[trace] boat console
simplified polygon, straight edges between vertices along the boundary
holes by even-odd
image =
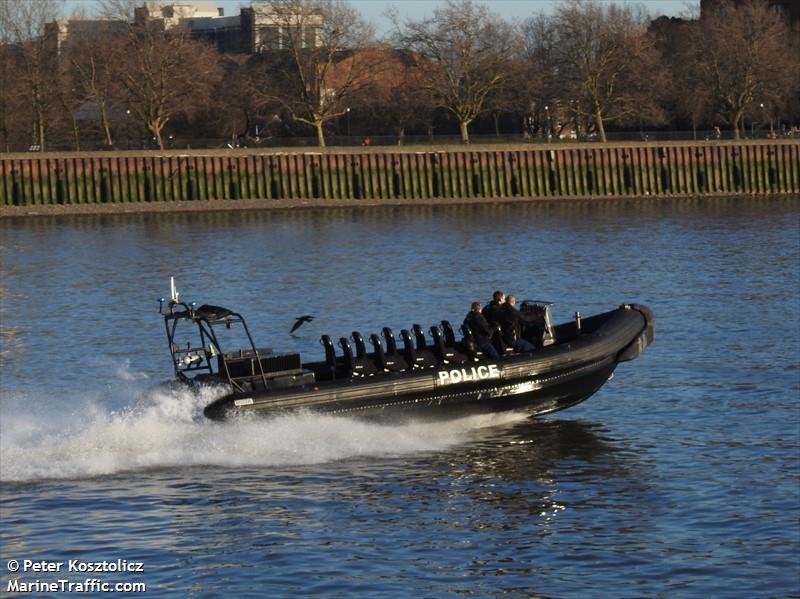
[[[190,383],[201,383],[216,382],[229,384],[237,391],[253,391],[277,389],[314,383],[314,372],[304,370],[299,353],[275,354],[270,348],[256,348],[244,319],[241,315],[223,307],[205,304],[197,307],[195,303],[180,302],[173,278],[171,282],[171,297],[168,303],[163,297],[160,301],[159,311],[164,316],[168,343],[176,376],[180,380]],[[224,353],[218,332],[239,327],[244,331],[246,349]]]
[[[554,327],[552,317],[552,309],[553,303],[539,300],[524,300],[520,305],[520,317],[529,333],[527,334],[537,347],[541,348],[549,346],[554,344],[556,340]]]

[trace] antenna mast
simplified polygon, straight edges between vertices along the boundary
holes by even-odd
[[[179,299],[179,293],[176,288],[175,283],[174,276],[170,276],[171,303],[178,303]]]

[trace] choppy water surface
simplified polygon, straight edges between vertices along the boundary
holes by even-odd
[[[10,576],[22,581],[85,580],[88,574],[8,573],[8,560],[142,561],[144,573],[93,575],[104,582],[144,582],[153,596],[331,596],[535,596],[780,597],[800,595],[800,324],[800,199],[746,201],[625,203],[319,212],[136,216],[0,221],[2,241],[0,336],[0,595],[7,595]],[[634,301],[651,305],[657,317],[657,342],[586,403],[546,419],[532,420],[516,414],[395,427],[310,415],[218,425],[202,421],[201,408],[210,399],[153,387],[171,375],[156,298],[168,294],[168,276],[176,275],[184,299],[230,306],[245,314],[259,345],[321,355],[318,337],[462,319],[472,299],[485,300],[494,288],[556,302],[556,315],[564,319]],[[292,337],[287,334],[294,317],[308,313],[318,317]]]

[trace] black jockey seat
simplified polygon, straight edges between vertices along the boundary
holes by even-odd
[[[416,342],[415,355],[415,364],[423,368],[428,368],[437,366],[441,361],[432,349],[427,346],[424,332],[421,326],[415,323],[412,327]]]
[[[340,342],[344,356],[345,363],[351,377],[370,376],[374,375],[378,370],[374,361],[364,358],[359,358],[353,355],[353,351],[351,345],[346,337],[341,337]]]
[[[386,353],[388,354],[397,353],[397,348],[396,341],[394,335],[392,331],[389,327],[385,327],[381,330],[386,343]]]
[[[501,324],[491,325],[493,330],[491,340],[492,345],[494,346],[500,356],[511,354],[515,353],[513,347],[507,346],[503,338]]]
[[[416,348],[412,339],[411,334],[407,329],[401,329],[401,338],[404,344],[404,356],[408,364],[412,364],[412,368],[428,368],[436,366],[437,362],[435,357],[429,350],[424,350],[423,353],[419,353]]]
[[[355,360],[352,349],[348,339],[342,336],[339,341],[343,354],[343,359],[349,375],[352,376],[354,369],[354,360]]]
[[[456,341],[455,334],[452,326],[450,322],[446,320],[441,320],[442,333],[443,331],[445,345],[455,347],[457,342]]]
[[[404,345],[403,350],[403,355],[409,365],[410,364],[413,368],[415,365],[415,357],[416,353],[412,339],[410,333],[407,329],[401,329],[400,335]]]
[[[374,349],[374,360],[378,371],[388,372],[386,357],[382,343],[378,335],[374,333],[370,335],[370,341]]]
[[[477,360],[483,357],[483,352],[479,350],[473,333],[467,324],[462,324],[461,329],[463,336],[463,344],[468,354],[473,360]]]
[[[386,344],[385,356],[386,364],[386,369],[393,372],[397,372],[404,371],[409,369],[409,362],[398,351],[395,339],[393,333],[390,328],[384,327],[382,331]]]
[[[331,337],[327,335],[321,335],[321,342],[324,347],[325,352],[326,364],[330,373],[331,379],[335,379],[341,377],[348,368],[345,364],[345,360],[342,358],[337,358],[335,352],[335,348]]]
[[[463,342],[457,342],[453,328],[450,322],[446,320],[442,320],[441,323],[445,346],[455,353],[463,356],[463,362],[467,362],[470,358],[467,352]]]
[[[351,332],[351,337],[355,345],[357,359],[366,359],[366,348],[365,343],[363,337],[360,332],[356,331]]]
[[[468,361],[468,356],[458,351],[453,347],[446,346],[444,337],[441,330],[437,325],[432,325],[430,330],[433,341],[433,351],[443,364],[462,364]]]
[[[421,326],[416,323],[412,325],[412,332],[413,332],[416,344],[416,350],[421,351],[427,349],[427,345],[424,332]]]

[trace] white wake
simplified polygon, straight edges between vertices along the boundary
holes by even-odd
[[[443,449],[466,440],[470,431],[523,418],[516,414],[466,418],[442,423],[410,423],[394,426],[313,414],[288,415],[269,419],[247,418],[221,424],[209,421],[202,416],[202,408],[216,396],[211,390],[198,396],[187,390],[159,388],[144,390],[147,381],[123,368],[118,374],[115,388],[69,396],[40,393],[29,394],[0,391],[0,480],[8,482],[92,477],[148,469],[208,465],[233,468],[240,467],[293,465],[322,463],[359,456],[396,456]]]

